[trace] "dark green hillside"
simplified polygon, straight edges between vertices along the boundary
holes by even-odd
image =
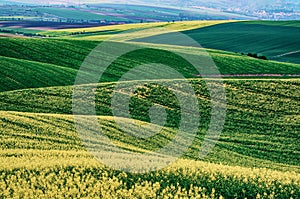
[[[199,42],[203,47],[235,52],[244,53],[260,53],[266,56],[270,59],[281,61],[296,63],[300,63],[299,52],[288,56],[281,56],[287,53],[292,53],[300,50],[300,38],[299,34],[300,30],[300,21],[294,21],[289,23],[285,22],[241,22],[221,24],[183,32]]]
[[[43,87],[56,86],[73,85],[77,72],[77,70],[50,64],[24,60],[12,58],[4,57],[0,56],[0,92],[7,91],[29,88],[36,88]]]
[[[1,81],[0,91],[6,91],[31,88],[72,85],[76,77],[78,68],[80,67],[85,58],[97,44],[96,42],[72,40],[38,39],[2,38],[0,45],[0,54],[1,58],[0,62],[1,76],[0,83]],[[118,81],[121,76],[131,69],[142,64],[158,63],[167,65],[175,69],[187,78],[193,78],[198,77],[199,73],[192,65],[173,53],[165,51],[152,49],[146,47],[144,49],[128,53],[115,60],[112,64],[105,72],[101,80],[103,82],[113,82]],[[256,76],[260,74],[296,75],[300,74],[300,64],[283,63],[261,60],[222,51],[212,50],[208,51],[222,75],[251,75]],[[96,75],[92,73],[87,75],[86,79],[90,79],[91,75]],[[183,48],[178,48],[180,52],[186,53]],[[152,70],[152,74],[156,74],[157,70]],[[107,53],[107,57],[112,56]],[[196,48],[193,52],[197,53]],[[201,52],[198,53],[200,58]]]
[[[296,27],[300,28],[300,24],[299,21],[295,20],[291,20],[287,21],[275,21],[277,22],[273,21],[248,21],[243,23],[250,24],[267,25],[274,26],[281,26]]]
[[[12,38],[0,38],[0,56],[3,56],[51,64],[68,68],[78,69],[88,54],[96,47],[99,42],[90,41],[68,40],[46,39],[34,39]],[[208,50],[219,69],[220,73],[229,75],[236,74],[300,74],[300,66],[296,64],[280,63],[255,59],[247,56],[242,56],[237,54],[214,50]],[[130,53],[117,59],[106,72],[107,74],[103,81],[115,81],[125,72],[137,64],[157,62],[158,63],[166,63],[180,72],[186,77],[191,78],[196,77],[198,74],[193,67],[184,61],[180,61],[174,54],[157,50],[150,49],[145,46],[146,49]],[[6,67],[2,63],[0,67]]]
[[[78,69],[84,59],[89,53],[99,42],[83,41],[66,40],[50,39],[43,39],[21,38],[0,38],[0,55],[14,58],[23,59],[62,66],[72,68],[76,68]]]

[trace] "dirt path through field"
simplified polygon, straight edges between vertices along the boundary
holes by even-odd
[[[286,53],[279,55],[273,57],[273,58],[277,58],[289,55],[299,53],[300,51],[300,50],[296,50],[298,51],[294,51]]]

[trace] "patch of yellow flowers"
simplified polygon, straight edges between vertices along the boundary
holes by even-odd
[[[180,160],[165,169],[145,174],[134,174],[116,171],[107,168],[91,158],[86,157],[81,159],[77,157],[77,163],[72,160],[68,160],[50,164],[48,166],[46,161],[37,166],[32,167],[20,164],[17,166],[5,167],[0,167],[0,198],[113,198],[159,198],[163,199],[174,198],[217,198],[215,199],[227,198],[299,198],[300,194],[300,174],[296,172],[282,172],[260,168],[254,169],[239,167],[222,165],[190,160]]]

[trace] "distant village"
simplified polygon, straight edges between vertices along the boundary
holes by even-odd
[[[292,9],[281,8],[273,9],[265,9],[257,10],[251,11],[253,10],[245,10],[240,8],[237,8],[233,9],[228,9],[225,11],[240,14],[246,14],[249,16],[255,16],[259,18],[260,19],[279,20],[299,20],[300,18],[300,13],[299,11],[295,11]]]

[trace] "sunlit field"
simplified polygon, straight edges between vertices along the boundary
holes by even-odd
[[[284,22],[192,21],[193,22],[147,23],[49,31],[39,33],[48,37],[34,38],[0,37],[0,198],[173,198],[291,198],[295,199],[300,198],[299,132],[300,126],[299,108],[300,104],[300,70],[299,59],[294,55],[284,56],[280,59],[272,58],[278,39],[284,37],[286,27],[292,28],[294,36],[299,27],[299,22],[288,23]],[[107,137],[122,150],[141,154],[155,151],[171,142],[179,128],[182,115],[180,103],[171,89],[163,87],[160,83],[166,82],[179,88],[184,88],[184,82],[188,82],[194,92],[199,110],[199,124],[191,145],[175,162],[162,169],[158,169],[145,173],[120,171],[110,167],[93,156],[87,148],[76,127],[74,112],[74,85],[77,74],[85,59],[95,47],[120,33],[116,40],[111,39],[110,44],[124,43],[141,47],[142,49],[119,56],[105,71],[97,83],[76,85],[87,90],[92,90],[95,95],[94,105],[98,123]],[[232,44],[222,48],[221,39],[215,41],[212,35],[222,31],[222,27],[228,27],[232,32],[237,31],[236,27],[250,25],[260,29],[252,38],[258,38],[266,26],[282,30],[277,38],[267,38],[274,43],[264,42],[237,51],[234,47],[240,43],[234,43],[229,32],[223,42]],[[199,153],[210,125],[212,113],[212,97],[208,87],[224,85],[226,99],[215,106],[226,109],[225,123],[221,134],[212,151],[206,157],[199,157]],[[138,78],[128,81],[119,81],[126,72],[139,65],[152,63],[153,61],[173,67],[186,79],[169,79],[159,78],[152,81],[142,80]],[[179,46],[156,43],[146,43],[148,38],[172,32],[182,32],[190,36],[202,44],[202,39],[207,46],[205,50],[190,46]],[[195,55],[201,58],[210,56],[220,74],[201,74],[190,64],[186,63],[167,50],[174,52]],[[118,118],[113,114],[112,99],[117,85],[124,89],[120,93],[125,96],[130,96],[129,113],[136,125],[131,125],[128,118]],[[152,123],[149,111],[153,105],[163,107],[168,117],[163,127]],[[287,39],[281,42],[286,46],[276,53],[285,54],[295,50],[296,44]],[[249,56],[249,53],[264,53],[269,59],[265,60]],[[155,135],[145,138],[130,136],[138,133],[150,133]],[[96,77],[96,72],[87,71],[85,75],[87,81]],[[88,97],[82,99],[82,104],[89,103],[89,94],[82,91],[79,95]],[[245,42],[241,46],[247,46],[247,41],[239,34],[239,42]],[[86,120],[86,126],[93,130],[92,121]],[[160,68],[152,68],[149,73],[157,74]],[[125,88],[134,87],[135,91],[131,95]],[[180,93],[187,98],[190,94],[187,90]],[[110,154],[102,154],[103,158],[111,159]],[[182,135],[189,137],[191,132],[186,131]],[[179,139],[177,145],[183,145],[184,140]],[[105,58],[110,59],[115,56],[107,54]],[[127,132],[120,128],[118,124],[127,128]],[[145,158],[145,165],[153,160]],[[91,143],[102,143],[91,138]],[[83,109],[81,115],[90,115]],[[160,133],[154,134],[157,128],[161,128]],[[135,87],[136,81],[143,84]],[[115,119],[119,119],[122,123],[116,123]],[[137,172],[141,165],[136,165]]]

